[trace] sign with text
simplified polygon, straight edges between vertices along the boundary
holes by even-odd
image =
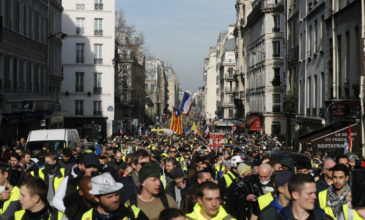
[[[219,147],[224,147],[224,133],[210,133],[209,138],[209,146],[211,149],[215,149]]]

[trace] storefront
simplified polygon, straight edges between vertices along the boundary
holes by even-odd
[[[342,123],[337,123],[312,132],[303,136],[299,137],[299,142],[303,150],[309,150],[315,152],[321,152],[326,153],[329,155],[336,155],[344,153],[344,149],[345,143],[348,139],[349,135],[349,131],[351,130],[352,148],[352,152],[356,154],[361,155],[361,143],[362,139],[361,134],[361,123],[351,123],[351,129],[349,129],[350,123],[348,122],[340,122]]]

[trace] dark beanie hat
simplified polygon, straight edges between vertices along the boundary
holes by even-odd
[[[282,165],[282,166],[286,166],[287,167],[292,171],[294,171],[295,167],[294,163],[292,158],[288,157],[289,158],[284,158],[280,161]]]
[[[288,183],[291,178],[292,178],[293,174],[291,171],[279,171],[278,173],[277,171],[275,178],[274,177],[274,182],[276,187],[282,186]]]
[[[171,177],[172,175],[173,179],[184,177],[184,173],[182,169],[179,167],[175,167],[171,172]]]
[[[148,178],[151,177],[160,178],[160,169],[159,165],[153,162],[147,162],[149,163],[144,163],[140,171],[139,172],[139,180],[141,184]]]

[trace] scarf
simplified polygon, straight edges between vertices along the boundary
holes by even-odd
[[[333,185],[332,185],[328,188],[327,197],[327,206],[331,207],[336,218],[338,218],[341,216],[342,210],[342,206],[347,203],[347,195],[349,191],[350,193],[350,188],[348,184],[346,184],[345,189],[341,195],[337,195]]]

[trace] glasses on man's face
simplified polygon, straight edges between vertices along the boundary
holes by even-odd
[[[170,153],[177,153],[177,151],[170,151]]]

